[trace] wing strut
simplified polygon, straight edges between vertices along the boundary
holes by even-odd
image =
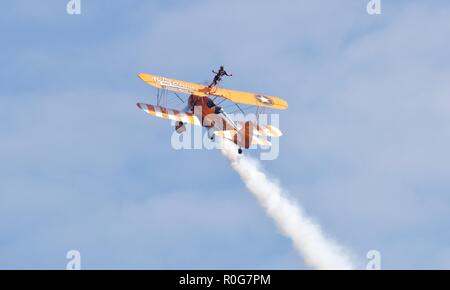
[[[240,111],[241,111],[244,116],[245,114],[245,113],[240,106],[236,103],[235,104]]]
[[[184,101],[178,94],[174,92],[174,94],[178,97],[176,98],[180,99],[181,102],[184,103]]]

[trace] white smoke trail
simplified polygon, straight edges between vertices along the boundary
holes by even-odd
[[[230,162],[232,167],[240,176],[248,188],[257,198],[268,214],[276,223],[281,232],[291,239],[296,249],[304,258],[306,264],[317,269],[354,269],[351,260],[344,249],[331,240],[327,239],[323,234],[319,225],[315,223],[307,216],[299,205],[290,200],[281,187],[275,182],[270,180],[259,168],[259,164],[257,161],[244,156],[237,155],[237,149],[234,144],[224,141],[222,144],[222,153]]]

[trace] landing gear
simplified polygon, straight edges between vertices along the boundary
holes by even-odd
[[[208,129],[208,133],[206,134],[208,134],[208,138],[212,141],[216,140],[215,139],[215,135],[214,133],[215,129],[213,127]],[[211,125],[214,126],[214,124]]]
[[[243,152],[241,148],[238,149],[238,154],[242,154],[242,152]]]
[[[183,122],[179,121],[177,121],[175,125],[175,131],[179,134],[180,134],[186,131],[186,128]]]

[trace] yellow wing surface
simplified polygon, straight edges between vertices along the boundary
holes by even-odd
[[[233,102],[238,103],[281,110],[289,108],[286,101],[280,98],[273,96],[269,96],[244,92],[220,88],[214,87],[210,88],[207,86],[163,77],[142,73],[137,75],[146,83],[157,88],[197,95],[198,96],[204,96],[211,95],[225,98]]]
[[[282,110],[287,109],[288,105],[286,101],[280,98],[273,96],[262,95],[244,92],[226,89],[220,88],[212,88],[209,94],[215,96],[222,97],[228,99],[233,102],[238,103],[256,106]]]
[[[207,94],[201,92],[206,90],[208,87],[201,85],[184,81],[166,78],[165,77],[157,76],[149,74],[142,73],[138,75],[144,82],[150,85],[160,89],[165,89],[173,91],[186,93],[189,94],[194,94],[200,96],[206,96]]]

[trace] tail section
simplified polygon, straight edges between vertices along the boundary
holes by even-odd
[[[244,148],[248,149],[252,144],[254,126],[252,122],[248,121],[249,122],[245,122],[243,126],[239,130],[237,135],[236,136],[236,144],[241,147]]]
[[[235,141],[235,136],[237,135],[237,131],[235,130],[226,130],[222,131],[214,131],[214,135],[215,135],[221,138],[229,140],[236,144]],[[263,138],[261,138],[255,135],[254,134],[251,141],[251,145],[270,146],[273,144],[269,141]]]
[[[267,125],[255,124],[254,127],[254,135],[256,135],[266,137],[280,137],[283,135],[280,129],[276,127],[271,125]],[[245,123],[239,122],[237,122],[238,128],[242,127]]]

